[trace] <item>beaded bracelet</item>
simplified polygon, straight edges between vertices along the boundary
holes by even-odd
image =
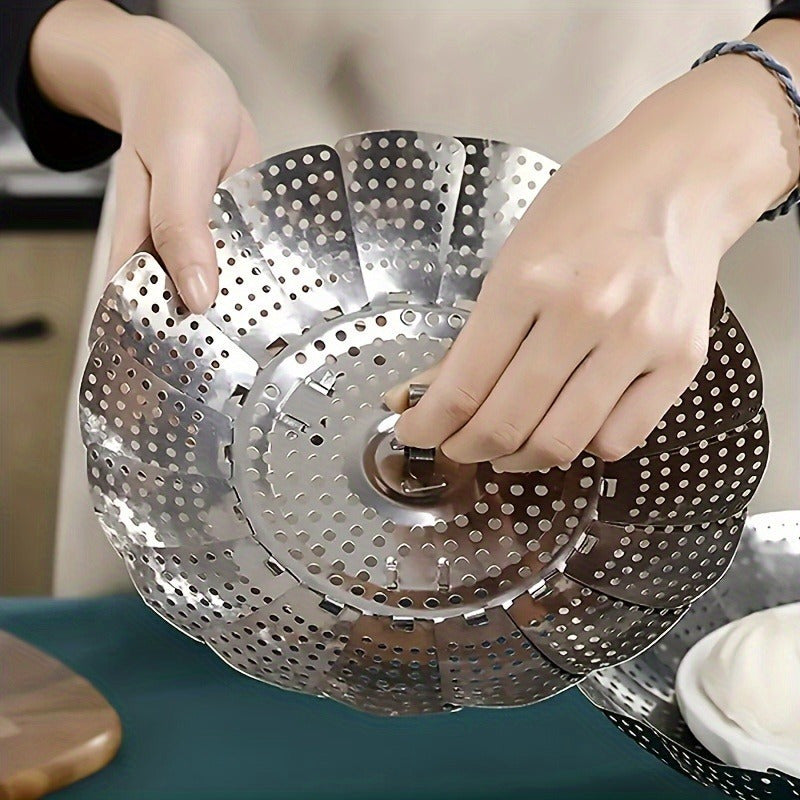
[[[792,105],[799,122],[800,122],[800,94],[788,69],[772,58],[769,54],[756,44],[743,41],[730,41],[718,43],[706,52],[692,64],[692,69],[721,55],[731,53],[744,54],[757,61],[774,74],[781,84]],[[800,203],[800,184],[791,191],[791,192],[781,203],[763,213],[758,219],[762,220],[772,220],[789,212],[791,208]]]

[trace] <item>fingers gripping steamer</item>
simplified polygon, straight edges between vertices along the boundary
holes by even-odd
[[[512,706],[537,702],[640,653],[678,622],[692,601],[721,577],[734,554],[749,500],[766,465],[767,441],[759,368],[750,343],[718,291],[711,313],[708,363],[642,447],[621,461],[605,464],[586,453],[567,469],[521,475],[495,473],[489,464],[456,465],[437,452],[404,450],[393,439],[395,416],[381,404],[382,393],[407,376],[438,361],[462,328],[494,255],[557,165],[532,151],[498,142],[389,130],[348,137],[334,147],[316,146],[278,156],[229,178],[215,195],[211,223],[220,269],[220,296],[206,316],[189,315],[157,259],[143,251],[121,269],[102,298],[90,331],[91,352],[81,388],[81,419],[95,509],[146,603],[178,628],[206,643],[237,670],[281,687],[326,696],[370,712],[392,715],[436,712],[464,706]]]

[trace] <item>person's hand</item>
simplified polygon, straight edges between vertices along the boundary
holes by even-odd
[[[718,263],[715,252],[701,252],[674,231],[660,231],[656,220],[643,219],[641,203],[618,172],[618,162],[601,147],[587,151],[554,175],[525,215],[495,261],[468,322],[441,365],[414,381],[431,384],[422,400],[402,416],[395,430],[400,441],[426,447],[440,445],[445,456],[461,463],[491,461],[500,471],[527,471],[568,464],[586,447],[607,461],[617,459],[641,442],[693,377],[704,359],[708,340],[708,321]],[[386,402],[397,410],[401,410],[405,386],[387,395]]]
[[[186,39],[181,47],[154,54],[136,72],[127,76],[121,95],[121,129],[123,142],[116,159],[116,206],[110,269],[115,270],[149,234],[155,247],[188,307],[196,313],[206,310],[217,296],[218,274],[212,238],[208,229],[209,203],[216,187],[223,178],[259,160],[256,130],[227,74],[208,56]]]
[[[700,369],[708,346],[709,316],[720,257],[766,206],[790,187],[797,168],[797,155],[786,150],[797,140],[791,117],[763,68],[745,58],[728,57],[702,67],[653,96],[616,129],[566,164],[544,187],[496,258],[468,321],[442,363],[409,381],[430,385],[420,403],[406,410],[408,382],[392,389],[384,398],[389,407],[402,414],[395,428],[400,442],[419,447],[440,446],[445,456],[462,463],[489,461],[500,471],[529,471],[568,465],[585,449],[605,460],[617,460],[639,446]]]
[[[207,309],[217,296],[218,276],[213,242],[207,226],[210,201],[217,184],[228,175],[259,160],[256,130],[223,68],[179,30],[157,19],[127,15],[104,0],[65,0],[47,14],[34,35],[31,52],[33,71],[44,94],[63,108],[89,116],[122,134],[122,145],[116,159],[116,206],[110,272],[115,271],[149,235],[189,309],[197,314]]]

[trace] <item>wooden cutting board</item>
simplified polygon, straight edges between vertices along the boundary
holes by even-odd
[[[102,768],[113,758],[121,742],[121,725],[117,714],[101,694],[86,680],[49,655],[7,633],[0,631],[0,800],[25,800],[38,797],[76,781]]]

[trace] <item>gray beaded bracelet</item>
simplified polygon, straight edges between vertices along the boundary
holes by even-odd
[[[788,69],[772,58],[769,54],[756,44],[743,41],[730,41],[716,44],[693,63],[692,69],[721,55],[732,53],[744,54],[759,62],[774,74],[781,83],[786,94],[791,102],[799,122],[800,120],[800,94]],[[791,208],[800,203],[800,184],[779,204],[761,215],[760,220],[772,220],[789,212]]]

